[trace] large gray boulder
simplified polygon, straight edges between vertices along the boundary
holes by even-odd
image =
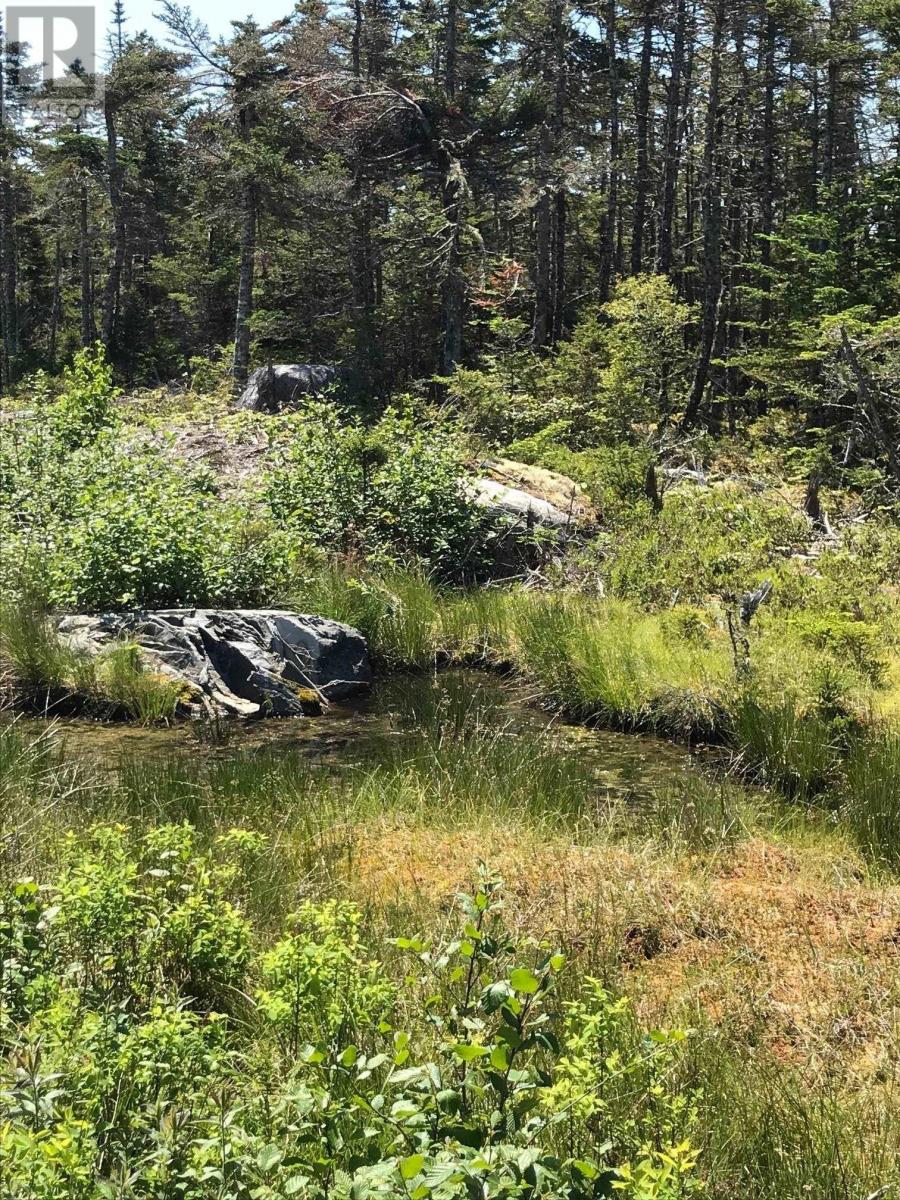
[[[249,378],[247,386],[238,402],[238,408],[244,410],[275,413],[289,407],[303,397],[321,394],[340,380],[341,376],[337,368],[321,364],[281,364],[261,367],[253,371]]]
[[[250,716],[292,716],[319,710],[323,703],[349,700],[367,689],[372,681],[366,641],[355,628],[324,618],[280,610],[226,610],[178,609],[170,610],[63,617],[57,625],[61,638],[74,647],[96,655],[122,642],[136,645],[147,668],[183,684],[187,698],[214,711]]]

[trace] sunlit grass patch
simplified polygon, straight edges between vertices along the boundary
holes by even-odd
[[[50,714],[76,709],[103,715],[124,713],[132,719],[149,724],[171,719],[184,698],[182,689],[170,679],[147,669],[134,645],[113,645],[97,656],[74,647],[60,638],[50,617],[31,607],[6,604],[0,608],[0,683],[8,699]]]

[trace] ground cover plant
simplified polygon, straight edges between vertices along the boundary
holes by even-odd
[[[449,676],[448,690],[398,688],[386,701],[397,722],[343,770],[273,744],[268,752],[146,757],[91,763],[61,747],[60,734],[8,723],[0,734],[3,822],[3,1185],[14,1196],[232,1196],[469,1194],[686,1196],[856,1194],[894,1183],[899,1133],[889,1082],[896,980],[890,933],[900,915],[897,887],[871,874],[856,843],[854,818],[800,809],[729,781],[709,782],[690,763],[658,774],[635,803],[632,782],[610,789],[601,770],[609,755],[580,757],[576,736],[553,727],[518,736],[495,698]]]

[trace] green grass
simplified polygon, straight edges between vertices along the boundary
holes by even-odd
[[[872,691],[863,675],[841,677],[830,654],[789,637],[786,628],[771,624],[752,640],[752,676],[738,677],[726,630],[675,619],[679,612],[647,613],[628,601],[593,598],[574,593],[493,588],[467,592],[445,592],[416,572],[396,572],[386,576],[355,572],[334,563],[310,581],[289,603],[355,624],[367,637],[377,662],[396,669],[423,669],[437,662],[475,663],[505,669],[528,684],[534,700],[575,718],[615,728],[652,732],[686,741],[726,740],[754,766],[765,766],[773,782],[810,795],[829,779],[834,760],[832,716],[866,708]]]
[[[843,777],[841,815],[854,831],[861,847],[870,859],[895,871],[900,865],[900,726],[892,725],[881,728],[873,734],[855,739],[846,760]]]
[[[36,741],[17,721],[0,726],[0,795],[4,816],[4,880],[27,873],[41,881],[40,903],[58,912],[41,920],[41,987],[5,993],[0,1030],[11,1065],[4,1076],[6,1189],[17,1200],[94,1199],[90,1187],[111,1152],[156,1196],[142,1172],[150,1160],[182,1172],[182,1153],[212,1173],[183,1192],[193,1200],[217,1200],[216,1119],[231,1129],[230,1174],[262,1188],[259,1166],[274,1145],[296,1165],[308,1163],[304,1140],[293,1128],[300,1096],[324,1082],[299,1051],[315,1027],[329,1063],[352,1042],[360,1053],[394,1047],[394,1031],[411,1032],[413,1055],[404,1068],[438,1055],[462,976],[452,976],[460,939],[453,908],[413,883],[402,893],[384,893],[360,912],[361,940],[349,957],[325,932],[324,903],[344,899],[380,833],[396,855],[415,850],[424,860],[459,841],[509,862],[509,935],[492,950],[491,968],[509,974],[512,961],[539,962],[537,941],[560,944],[573,961],[559,982],[552,1029],[561,1029],[562,1004],[581,997],[585,973],[601,973],[609,992],[602,1054],[575,1065],[579,1096],[590,1090],[589,1062],[643,1055],[652,1044],[634,1010],[614,1007],[638,970],[621,959],[621,942],[639,940],[645,956],[668,953],[639,889],[659,887],[660,915],[674,903],[670,885],[652,878],[687,853],[697,876],[780,819],[777,802],[693,769],[672,773],[646,797],[611,798],[592,758],[560,730],[513,725],[500,687],[474,688],[471,674],[423,677],[386,697],[393,725],[347,744],[334,764],[275,746],[245,753],[229,745],[200,754],[126,760],[104,772],[61,758],[52,727]],[[896,1182],[900,1124],[888,1081],[855,1093],[836,1061],[829,1076],[812,1075],[773,1056],[757,1033],[680,1009],[667,1024],[696,1026],[655,1069],[642,1058],[631,1072],[604,1083],[603,1139],[585,1117],[545,1134],[553,1155],[589,1157],[609,1137],[613,1162],[633,1161],[641,1138],[688,1137],[700,1152],[696,1173],[715,1200],[802,1200],[811,1195],[851,1200]],[[320,925],[298,961],[326,971],[346,969],[338,996],[359,1005],[359,980],[389,984],[398,995],[388,1034],[329,1021],[325,998],[304,984],[295,999],[306,1025],[292,1026],[277,996],[274,951],[307,926],[287,918],[313,899]],[[449,967],[416,968],[391,939],[399,935],[428,939],[447,949]],[[556,891],[555,904],[578,915],[577,934],[547,929],[528,913]],[[86,1124],[63,1160],[46,1155],[33,1137],[66,1137],[66,1112]],[[391,1164],[411,1150],[374,1121],[368,1141]],[[178,1143],[158,1138],[160,1112],[189,1111]],[[367,1083],[339,1073],[328,1076],[329,1095],[364,1094]],[[572,870],[580,861],[598,873],[593,901],[587,906]],[[725,937],[729,958],[745,954],[734,930],[709,928],[709,937]],[[39,1119],[25,1120],[28,1087],[46,1095]],[[876,774],[886,789],[895,746],[884,746]],[[30,962],[18,941],[5,957],[28,974]],[[481,1037],[480,1009],[456,1040]],[[633,860],[629,886],[623,886],[613,864]],[[273,1155],[269,1187],[288,1179]],[[202,1066],[210,1086],[186,1094]],[[352,1115],[342,1110],[337,1124],[354,1139]],[[57,1100],[40,1080],[60,1072]],[[319,1146],[331,1127],[314,1123],[310,1134]],[[205,1029],[209,1007],[227,1015]],[[362,1169],[339,1153],[340,1170]],[[27,890],[14,903],[32,904]]]
[[[709,1175],[708,1195],[717,1200],[748,1196],[756,1200],[779,1200],[814,1196],[819,1200],[853,1200],[892,1195],[900,1182],[900,1124],[894,1080],[854,1094],[833,1077],[810,1077],[798,1069],[781,1067],[763,1054],[748,1058],[736,1055],[725,1034],[710,1029],[696,1042],[695,1066],[704,1096],[702,1122],[706,1131],[705,1153]]]
[[[50,715],[59,715],[75,711],[100,716],[124,715],[146,725],[174,718],[181,696],[181,688],[170,680],[146,670],[133,645],[114,645],[97,657],[72,647],[59,637],[50,618],[36,608],[9,603],[0,606],[0,689],[7,700]]]

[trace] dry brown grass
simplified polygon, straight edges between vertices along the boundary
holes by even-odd
[[[522,933],[555,935],[582,958],[585,969],[615,976],[649,1021],[714,1022],[748,1045],[765,1044],[784,1059],[873,1078],[900,1050],[900,887],[871,882],[853,855],[838,844],[792,845],[756,835],[723,854],[700,858],[621,844],[587,846],[531,837],[527,831],[488,824],[475,830],[440,831],[384,819],[357,829],[346,884],[359,899],[379,905],[407,905],[424,916],[448,905],[456,892],[469,886],[478,860],[505,878],[508,922]]]

